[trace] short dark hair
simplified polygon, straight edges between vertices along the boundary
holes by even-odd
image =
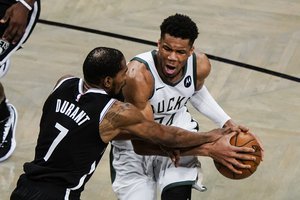
[[[175,13],[177,14],[169,16],[165,19],[164,20],[160,26],[161,34],[161,38],[163,38],[165,34],[168,34],[174,37],[178,37],[184,39],[188,39],[190,40],[190,44],[193,45],[199,33],[198,30],[196,23],[189,17],[186,15]]]
[[[99,84],[102,78],[106,77],[107,76],[115,77],[117,73],[121,70],[122,66],[121,63],[124,57],[123,53],[117,49],[105,47],[98,47],[94,49],[87,55],[87,56],[83,64],[83,73],[85,81],[89,83],[95,84]]]

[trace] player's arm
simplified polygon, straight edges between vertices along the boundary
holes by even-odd
[[[194,147],[202,145],[208,146],[206,144],[211,143],[211,148],[202,149],[201,154],[215,158],[216,161],[218,161],[234,171],[236,173],[240,172],[232,166],[236,166],[239,168],[246,168],[250,166],[239,163],[236,159],[242,159],[251,160],[252,156],[242,153],[253,153],[254,149],[245,147],[237,147],[229,144],[230,137],[237,133],[232,128],[220,129],[215,129],[211,131],[197,134],[177,127],[161,125],[153,121],[147,120],[139,110],[131,104],[116,101],[110,108],[99,125],[99,130],[102,140],[107,143],[112,140],[124,135],[128,136],[132,134],[132,139],[136,139],[138,138],[150,141],[151,143],[158,144],[162,149],[175,148],[181,148]],[[196,154],[200,155],[199,150]]]
[[[205,79],[209,76],[211,69],[211,65],[206,55],[202,53],[198,53],[197,56],[197,75],[196,90],[194,94],[191,98],[190,101],[194,108],[207,117],[220,127],[223,127],[226,122],[231,119],[224,111],[215,100],[211,95],[207,89],[204,84],[205,83]]]
[[[107,143],[113,139],[115,139],[118,135],[125,134],[127,135],[132,134],[134,138],[138,137],[142,139],[148,140],[154,143],[169,147],[176,147],[180,148],[189,147],[200,145],[205,143],[217,141],[221,137],[230,133],[235,130],[229,129],[215,129],[211,131],[198,134],[177,127],[171,126],[167,126],[159,124],[153,121],[147,120],[143,115],[136,107],[129,103],[124,103],[119,101],[115,101],[105,115],[99,126],[100,135],[103,141]]]
[[[239,126],[234,123],[233,121],[218,104],[207,89],[204,84],[205,83],[205,79],[209,76],[211,70],[211,66],[210,62],[208,58],[205,54],[201,53],[197,53],[197,75],[196,90],[194,94],[191,98],[190,101],[194,108],[210,119],[216,124],[220,127],[235,127],[240,129],[246,133],[249,129],[243,126]]]
[[[228,151],[224,145],[221,144],[224,142],[226,143],[229,142],[230,138],[234,136],[234,132],[225,137],[221,138],[215,142],[207,143],[196,147],[188,148],[183,148],[179,149],[180,153],[177,153],[181,155],[181,156],[192,155],[204,156],[212,158],[213,160],[218,162],[221,163],[229,168],[232,172],[241,174],[240,173],[239,168],[249,168],[252,166],[244,164],[239,160],[251,160],[255,161],[255,156],[253,156],[245,154],[239,154],[239,152],[232,152]],[[232,145],[227,144],[230,146]]]
[[[132,104],[136,107],[142,112],[146,119],[153,120],[153,114],[151,105],[148,100],[149,100],[153,93],[154,87],[154,82],[153,77],[150,71],[146,68],[145,64],[142,63],[135,60],[131,61],[127,64],[128,68],[126,81],[126,85],[124,87],[122,91],[126,102],[128,102]]]
[[[12,43],[13,44],[17,43],[23,35],[25,31],[27,25],[29,13],[30,11],[33,7],[35,0],[23,0],[25,1],[20,1],[14,4],[9,8],[7,9],[5,14],[0,21],[1,25],[2,24],[8,23],[8,26],[2,36],[2,39]]]
[[[207,89],[204,84],[205,80],[209,75],[211,70],[211,65],[206,55],[202,53],[197,53],[197,78],[196,91],[190,100],[190,101],[194,108],[210,119],[216,124],[220,127],[224,127],[239,128],[244,132],[248,132],[250,130],[246,127],[241,125],[237,125],[225,112],[219,105],[211,95]],[[259,143],[262,150],[262,159],[264,156],[264,149],[262,144],[257,136],[251,133],[256,139]]]
[[[146,68],[145,64],[135,60],[128,62],[128,69],[127,74],[126,85],[123,89],[123,93],[126,102],[130,102],[140,110],[146,119],[153,120],[153,113],[151,105],[149,102],[150,97],[153,95],[154,87],[154,80],[152,75],[150,71]],[[162,150],[159,145],[143,140],[132,140],[133,147],[136,153],[142,155],[155,155],[168,156],[170,155],[165,153],[167,152]]]

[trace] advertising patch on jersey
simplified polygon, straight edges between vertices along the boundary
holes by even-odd
[[[4,52],[5,54],[5,52],[8,48],[9,47],[9,43],[5,41],[0,39],[0,54],[1,56]]]
[[[187,76],[184,81],[184,86],[187,88],[191,86],[192,81],[191,76]]]

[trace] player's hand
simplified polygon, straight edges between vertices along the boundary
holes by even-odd
[[[216,141],[215,142],[207,143],[202,145],[202,148],[206,148],[208,152],[207,155],[216,161],[224,165],[228,168],[233,172],[239,174],[243,173],[241,172],[243,171],[238,170],[238,168],[248,168],[252,167],[250,165],[246,165],[238,161],[239,160],[251,160],[255,161],[256,158],[248,153],[254,153],[255,150],[253,148],[245,147],[237,147],[230,144],[230,138],[237,134],[237,132],[232,132],[229,134],[227,134],[221,137]]]
[[[261,161],[263,161],[264,157],[264,147],[260,139],[254,134],[250,132],[249,133],[249,128],[242,125],[238,125],[235,123],[231,120],[231,119],[227,121],[224,125],[224,127],[228,127],[240,129],[243,132],[251,134],[257,141],[261,149]]]
[[[264,159],[264,147],[261,141],[258,136],[250,132],[246,132],[251,135],[255,138],[259,145],[261,149],[261,161],[265,160]]]
[[[230,119],[231,120],[229,120],[224,124],[223,128],[227,128],[229,127],[234,129],[237,130],[244,132],[248,132],[249,130],[249,128],[245,126],[241,125],[237,125],[234,121]]]
[[[179,166],[180,156],[180,150],[173,150],[170,155],[170,157],[176,168],[177,167]]]
[[[209,142],[214,142],[218,140],[222,137],[226,135],[228,135],[232,133],[233,132],[237,132],[235,133],[242,131],[237,127],[224,127],[226,128],[222,128],[214,129],[210,131],[206,132],[206,133],[209,137],[208,143]]]
[[[16,3],[11,6],[11,7],[7,9],[5,14],[3,18],[0,21],[1,25],[2,24],[8,23],[8,26],[2,36],[2,39],[9,42],[10,43],[15,44],[18,42],[25,32],[29,11],[27,8],[20,3]]]
[[[160,145],[161,146],[159,146],[163,153],[169,157],[172,161],[174,163],[175,167],[178,167],[180,158],[180,150],[168,148],[166,147],[164,147]]]

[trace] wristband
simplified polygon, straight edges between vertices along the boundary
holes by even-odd
[[[32,7],[24,0],[17,0],[15,1],[19,2],[24,5],[27,9],[31,11],[32,9]]]

